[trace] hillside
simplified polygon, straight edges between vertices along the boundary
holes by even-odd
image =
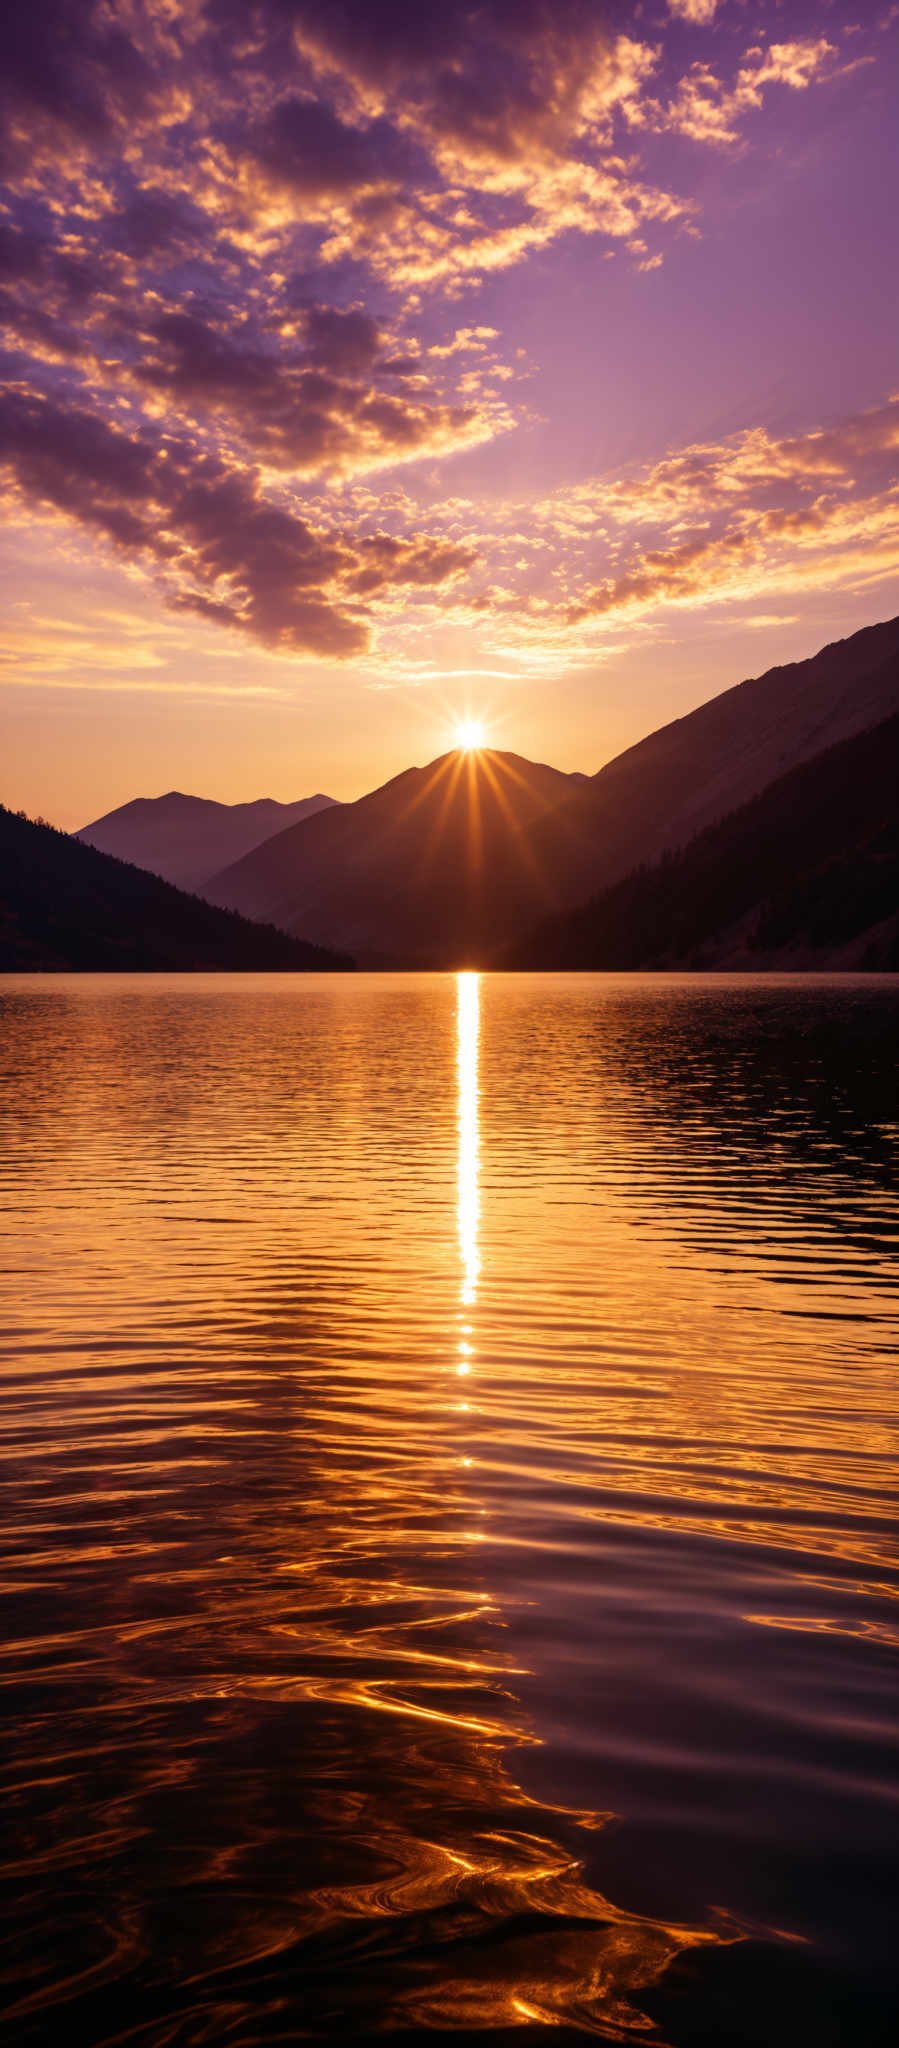
[[[97,849],[151,871],[183,889],[195,891],[210,876],[279,831],[329,806],[334,800],[321,794],[284,804],[268,798],[231,805],[174,791],[156,798],[136,798],[80,829],[75,837]]]
[[[116,860],[51,827],[0,807],[0,971],[245,970],[333,971],[351,968],[352,961],[210,906],[137,867]]]
[[[778,779],[761,794],[691,840],[685,848],[629,875],[570,914],[548,920],[497,965],[552,970],[694,967],[853,966],[899,970],[899,714],[860,735],[837,744]]]
[[[686,842],[698,832],[752,798],[781,775],[829,747],[899,712],[899,618],[865,629],[801,662],[778,667],[725,691],[686,716],[671,722],[608,763],[564,805],[538,825],[533,836],[534,858],[557,908],[569,908],[635,868]]]
[[[422,769],[413,767],[355,803],[338,806],[281,833],[209,882],[203,892],[213,901],[351,950],[362,963],[450,967],[477,959],[507,936],[510,905],[540,906],[543,900],[529,842],[533,822],[583,780],[499,750],[448,753]]]

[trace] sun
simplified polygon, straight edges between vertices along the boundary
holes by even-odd
[[[481,723],[471,720],[465,720],[457,726],[455,735],[457,747],[464,750],[480,749],[484,744],[484,728]]]

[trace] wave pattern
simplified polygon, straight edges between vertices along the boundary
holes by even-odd
[[[0,1567],[6,1617],[0,1684],[17,1739],[4,1771],[4,1998],[18,2039],[141,2044],[237,2043],[431,2029],[487,2035],[550,2024],[576,2034],[678,2041],[889,2038],[887,1879],[896,1827],[897,1469],[894,981],[463,976],[40,978],[0,982],[4,1508]]]

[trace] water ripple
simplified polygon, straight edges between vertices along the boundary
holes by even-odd
[[[3,1995],[17,2040],[229,2044],[434,2028],[474,2036],[549,2024],[611,2040],[768,2043],[891,2039],[889,1890],[896,1829],[897,1470],[896,982],[868,979],[458,976],[30,978],[0,982],[0,1278],[4,1428],[0,1690],[17,1734],[0,1776],[5,1817]]]

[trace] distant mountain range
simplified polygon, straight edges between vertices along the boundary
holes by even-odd
[[[445,754],[425,768],[411,768],[367,796],[294,825],[207,882],[203,892],[213,901],[351,951],[362,965],[444,966],[476,963],[506,938],[525,904],[533,915],[545,902],[531,845],[537,819],[579,790],[585,780],[507,752],[480,750]]]
[[[156,798],[137,798],[80,829],[75,836],[97,849],[151,871],[183,889],[195,891],[212,875],[279,831],[329,806],[334,800],[320,793],[288,804],[266,798],[230,805],[174,791]]]
[[[77,843],[54,833],[52,862],[45,843],[29,884],[23,848],[12,895],[4,874],[0,903],[13,951],[25,944],[76,965],[116,964],[103,948],[130,964],[281,964],[278,933],[382,967],[897,965],[897,719],[899,715],[899,618],[868,628],[810,658],[745,681],[633,746],[592,776],[566,773],[501,750],[456,751],[406,771],[353,804],[324,798],[227,806],[176,793],[126,804],[76,836],[137,862],[101,888],[60,853]],[[140,869],[190,882],[206,904],[180,897],[177,910],[140,886]],[[249,956],[259,922],[268,925],[266,961]],[[225,910],[255,922],[240,928],[207,922]],[[38,830],[4,814],[4,833]]]
[[[771,968],[847,967],[899,971],[899,719],[899,715],[827,749],[778,778],[758,796],[653,865],[637,869],[577,909],[547,921],[505,957],[504,966],[548,970]]]
[[[275,929],[214,908],[144,870],[112,858],[43,823],[34,822],[0,807],[0,971],[47,970],[215,970],[341,970],[353,966],[351,960],[303,943]]]
[[[550,915],[563,913],[693,837],[817,754],[884,721],[899,709],[899,619],[861,631],[801,663],[780,667],[736,686],[624,752],[592,777],[572,777],[499,752],[445,755],[426,768],[409,770],[370,795],[291,826],[206,882],[209,899],[353,952],[361,965],[447,966],[490,963]]]

